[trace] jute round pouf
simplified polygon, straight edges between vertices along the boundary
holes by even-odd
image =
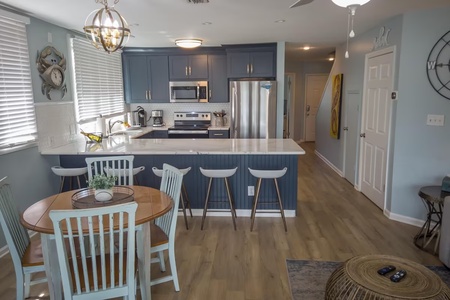
[[[369,299],[373,300],[382,299],[450,299],[450,290],[440,277],[424,266],[408,260],[397,257],[384,255],[369,255],[354,257],[348,260],[334,271],[327,282],[325,297],[326,300],[336,300],[343,299],[347,300],[362,299]],[[394,283],[388,278],[398,270],[406,270],[407,274],[400,282]],[[396,270],[383,276],[377,273],[377,270],[389,265],[396,266]]]

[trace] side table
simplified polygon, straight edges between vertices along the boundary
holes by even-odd
[[[378,300],[387,299],[391,300],[398,299],[433,299],[437,300],[446,299],[450,299],[450,288],[441,280],[439,276],[424,266],[419,264],[399,257],[384,255],[367,255],[354,257],[348,260],[334,271],[327,282],[325,296],[325,300],[344,300],[365,299]],[[396,272],[392,272],[384,276],[378,274],[376,270],[389,265],[396,266],[396,270],[406,270],[407,274],[400,282],[395,283],[391,281],[389,277]]]
[[[446,196],[450,196],[450,193],[441,191],[441,186],[425,186],[419,189],[418,195],[422,200],[427,210],[427,218],[424,224],[418,233],[414,238],[414,242],[416,246],[422,249],[426,250],[427,247],[434,239],[435,241],[433,250],[433,254],[436,254],[438,248],[440,237],[440,232],[442,217],[442,212],[443,208],[444,200]]]

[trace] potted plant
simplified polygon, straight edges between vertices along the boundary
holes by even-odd
[[[111,200],[113,196],[113,192],[112,188],[115,184],[117,177],[115,176],[98,175],[94,175],[92,179],[90,179],[88,183],[90,188],[94,189],[95,193],[95,199],[98,201],[107,201]]]

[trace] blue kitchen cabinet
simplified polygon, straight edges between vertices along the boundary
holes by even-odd
[[[168,56],[164,55],[140,55],[123,53],[123,64],[125,99],[126,103],[169,103],[169,84],[168,61]]]
[[[170,80],[208,80],[208,62],[207,55],[200,54],[198,55],[173,55],[169,56],[169,68]]]
[[[229,102],[228,91],[227,66],[227,59],[226,55],[215,54],[213,55],[208,55],[208,63],[209,75],[208,79],[209,83],[209,103],[224,103]]]
[[[228,78],[272,78],[276,77],[275,51],[254,51],[256,52],[248,51],[235,51],[231,52],[228,52],[227,56],[228,64]]]

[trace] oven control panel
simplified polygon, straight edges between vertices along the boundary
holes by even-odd
[[[174,121],[178,121],[176,120],[183,121],[211,121],[211,113],[209,112],[174,112]]]

